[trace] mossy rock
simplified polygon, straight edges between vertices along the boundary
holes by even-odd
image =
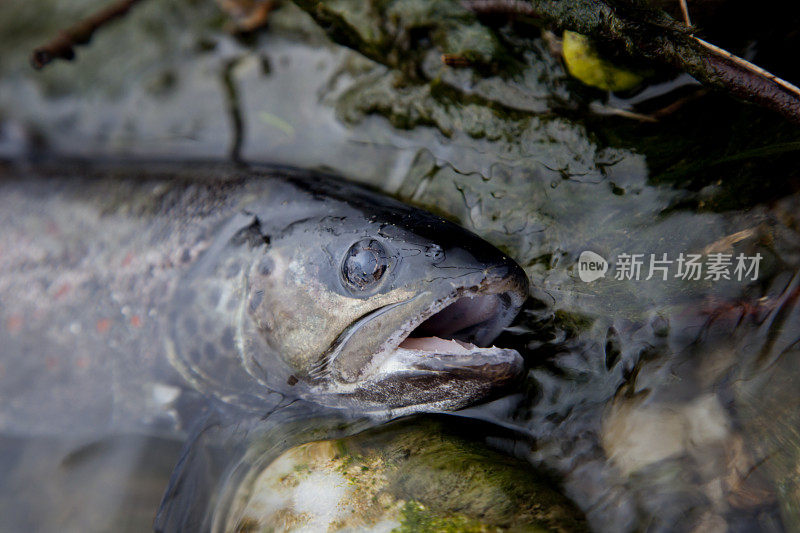
[[[557,490],[549,478],[522,461],[499,453],[436,420],[416,417],[369,430],[347,438],[315,442],[291,448],[263,469],[250,475],[239,489],[228,523],[228,531],[290,531],[310,528],[331,531],[357,530],[411,532],[585,531],[586,525],[582,513]]]

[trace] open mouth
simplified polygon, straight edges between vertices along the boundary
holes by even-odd
[[[356,399],[360,410],[372,406],[378,408],[407,409],[411,412],[427,409],[448,410],[460,408],[498,393],[516,381],[522,373],[524,360],[516,350],[491,346],[494,339],[512,322],[527,293],[515,278],[493,278],[476,285],[455,287],[449,295],[437,298],[427,290],[407,300],[385,305],[359,318],[340,335],[308,375],[320,388],[345,402],[350,398]]]
[[[476,291],[459,291],[456,295],[435,304],[405,328],[398,338],[390,339],[387,345],[387,356],[383,358],[376,370],[380,374],[392,371],[423,371],[448,372],[480,371],[488,374],[498,371],[504,374],[521,370],[523,360],[515,350],[498,348],[490,345],[514,317],[519,306],[510,293],[487,294]]]
[[[399,364],[419,370],[442,371],[472,368],[487,371],[493,367],[511,365],[521,367],[521,358],[516,351],[489,346],[514,317],[518,306],[512,303],[512,298],[508,293],[486,294],[468,292],[441,302],[410,324],[414,328],[404,336],[382,366],[390,365],[395,367]]]
[[[343,395],[376,384],[434,376],[436,380],[478,381],[488,386],[510,381],[522,372],[522,357],[515,350],[495,347],[490,344],[515,317],[526,295],[514,278],[491,278],[475,285],[455,287],[449,295],[433,299],[431,293],[426,291],[406,300],[385,305],[362,316],[341,333],[326,352],[310,370],[308,378]]]
[[[506,312],[512,307],[508,294],[468,294],[445,302],[445,307],[423,318],[422,322],[400,343],[399,347],[427,351],[437,351],[450,349],[457,346],[473,349],[491,342],[500,332],[505,325]]]

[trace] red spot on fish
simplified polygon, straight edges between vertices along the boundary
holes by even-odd
[[[102,319],[97,321],[96,325],[96,329],[98,333],[103,333],[107,332],[110,328],[112,322],[108,319]]]
[[[89,366],[90,361],[89,357],[85,356],[82,356],[77,359],[75,363],[77,367],[82,369],[85,368]]]
[[[71,285],[68,283],[63,283],[59,288],[54,295],[56,299],[60,298],[67,294],[71,289]]]
[[[130,265],[132,263],[134,256],[133,252],[128,252],[122,261],[121,266],[126,267]]]
[[[53,370],[57,367],[58,363],[57,359],[55,357],[49,356],[45,358],[45,363],[47,370]]]
[[[57,224],[53,221],[49,221],[46,226],[46,232],[51,235],[55,236],[59,234],[59,228]]]
[[[131,326],[136,327],[138,327],[137,328],[141,326],[142,322],[141,318],[137,315],[135,315],[130,318],[130,322]]]
[[[10,316],[6,321],[6,327],[9,332],[14,333],[18,332],[21,330],[23,323],[23,318],[20,314],[16,314]]]

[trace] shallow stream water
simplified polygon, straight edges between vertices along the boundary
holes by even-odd
[[[213,2],[185,1],[145,2],[78,49],[75,62],[58,62],[37,73],[27,65],[27,54],[66,22],[80,17],[103,2],[38,0],[0,5],[0,158],[44,154],[112,158],[235,158],[331,170],[452,218],[507,252],[524,267],[531,281],[531,297],[519,318],[495,343],[519,349],[527,362],[527,377],[514,394],[458,413],[513,430],[488,443],[551,473],[597,531],[779,531],[800,529],[800,394],[800,200],[799,130],[778,118],[720,95],[705,95],[656,124],[592,113],[590,103],[611,104],[569,77],[538,36],[519,43],[523,65],[513,77],[484,76],[429,61],[423,66],[449,89],[437,92],[434,82],[405,82],[400,74],[329,41],[307,16],[288,4],[274,13],[268,29],[242,39],[225,32],[226,17]],[[139,440],[86,456],[111,477],[143,472],[132,450],[165,447],[163,465],[134,490],[142,502],[137,525],[153,519],[141,511],[157,504],[178,448],[157,440],[141,447]],[[36,458],[74,453],[74,445],[41,443],[19,455],[13,438],[7,438],[0,468],[19,474],[22,465],[42,465]],[[86,462],[75,460],[54,468],[75,474],[63,483],[82,483]],[[109,512],[88,529],[105,530],[121,516]],[[679,261],[693,256],[701,263],[699,279]],[[86,501],[66,501],[56,512],[67,517]],[[38,517],[18,511],[16,526],[35,524]],[[605,269],[604,275],[589,282],[580,278]]]

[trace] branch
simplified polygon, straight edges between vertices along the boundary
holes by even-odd
[[[701,39],[697,37],[694,37],[696,41],[713,52],[729,60],[733,63],[743,68],[752,72],[792,93],[800,98],[800,88],[780,78],[760,67],[740,57],[736,56],[725,50]]]
[[[800,123],[800,89],[749,62],[694,36],[690,36],[691,42],[682,41],[672,49],[665,50],[661,58],[676,67],[687,72],[705,85],[727,92],[739,98],[777,112],[795,123]]]
[[[124,15],[137,3],[142,0],[121,0],[93,14],[69,28],[60,32],[57,36],[44,45],[35,49],[31,56],[31,65],[37,70],[42,68],[57,58],[68,60],[72,60],[75,55],[73,47],[88,43],[95,31],[109,22]]]
[[[500,13],[534,15],[555,26],[587,35],[598,40],[614,42],[630,54],[663,63],[688,73],[704,84],[779,113],[793,122],[800,123],[800,89],[751,63],[692,35],[692,28],[684,26],[663,12],[644,8],[629,0],[529,0],[522,5],[519,0],[466,0],[461,4],[476,13]],[[688,9],[683,14],[688,22]]]

